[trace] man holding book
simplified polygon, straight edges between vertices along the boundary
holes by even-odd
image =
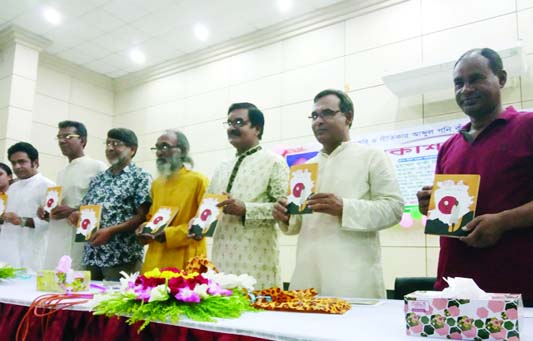
[[[34,146],[26,142],[19,142],[8,148],[8,157],[12,165],[13,170],[18,180],[11,185],[7,191],[7,203],[5,212],[0,219],[0,223],[3,223],[0,233],[0,261],[5,262],[14,267],[26,267],[37,271],[42,269],[44,252],[46,251],[48,222],[37,217],[37,209],[44,203],[48,187],[55,186],[54,182],[44,176],[38,171],[39,163],[39,153]]]
[[[318,171],[316,191],[306,202],[313,212],[309,214],[289,214],[287,197],[279,199],[272,212],[275,219],[279,221],[281,231],[288,235],[299,234],[295,268],[290,285],[290,289],[302,289],[313,287],[322,295],[328,296],[382,298],[385,294],[381,262],[381,252],[378,231],[393,226],[400,221],[404,206],[393,166],[384,151],[350,142],[350,129],[354,116],[353,103],[347,94],[341,91],[329,89],[321,92],[315,96],[313,110],[310,116],[314,135],[323,148],[316,157],[307,162],[318,164]]]
[[[66,219],[70,214],[78,209],[81,200],[87,191],[91,179],[99,173],[107,169],[107,165],[99,160],[95,160],[84,154],[88,136],[86,127],[83,123],[74,121],[63,121],[58,124],[57,142],[62,153],[68,160],[68,165],[58,173],[58,185],[62,187],[62,202],[52,210],[50,216],[41,207],[38,212],[40,219],[49,219],[48,246],[45,254],[44,269],[54,269],[62,255],[69,255],[72,259],[72,268],[76,270],[82,270],[82,264],[84,243],[74,242],[75,231]]]
[[[200,173],[190,169],[193,165],[193,161],[189,154],[190,146],[187,138],[182,132],[169,130],[158,138],[154,148],[150,148],[155,151],[157,157],[156,161],[159,177],[152,182],[151,193],[153,202],[147,217],[147,221],[137,229],[137,234],[142,242],[148,245],[148,249],[141,272],[149,271],[156,267],[174,267],[183,269],[189,260],[196,256],[206,256],[206,239],[197,240],[188,238],[188,223],[195,215],[201,202],[208,185],[208,179]],[[174,217],[170,216],[167,222],[163,222],[163,227],[158,231],[145,231],[146,226],[162,208],[168,211],[177,211]],[[161,219],[166,218],[164,212],[160,215]]]
[[[533,305],[533,261],[531,255],[533,245],[533,112],[517,112],[513,107],[502,108],[501,91],[508,79],[500,56],[490,48],[469,50],[456,61],[453,73],[456,102],[470,120],[460,131],[445,142],[439,151],[435,174],[480,174],[479,192],[475,218],[462,229],[470,232],[469,236],[458,238],[441,237],[437,281],[434,288],[441,290],[447,286],[442,277],[471,277],[484,291],[500,293],[521,293],[526,304]],[[427,186],[417,193],[421,213],[427,213],[432,187]]]
[[[227,125],[227,134],[229,141],[236,150],[235,156],[219,165],[214,174],[208,189],[208,193],[217,194],[227,194],[229,198],[218,204],[223,208],[223,213],[217,223],[213,238],[212,258],[219,270],[226,273],[245,274],[253,276],[257,281],[254,289],[261,289],[281,286],[281,277],[279,261],[278,235],[275,228],[276,224],[270,213],[276,198],[286,193],[288,186],[288,166],[282,157],[262,148],[260,144],[264,128],[264,115],[255,105],[248,103],[234,103],[228,108]]]

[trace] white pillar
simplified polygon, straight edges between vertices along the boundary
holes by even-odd
[[[18,141],[31,141],[32,116],[36,85],[39,56],[40,51],[50,44],[49,40],[16,26],[10,26],[0,31],[0,160],[7,161],[7,148]]]

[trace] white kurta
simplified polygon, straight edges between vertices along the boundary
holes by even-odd
[[[6,212],[14,212],[20,217],[33,218],[35,228],[24,227],[7,223],[3,224],[0,233],[0,261],[6,262],[12,266],[17,267],[25,267],[36,271],[42,269],[43,258],[47,245],[47,236],[48,222],[39,219],[36,215],[38,207],[44,204],[45,199],[48,187],[55,186],[55,183],[39,173],[27,179],[20,179],[10,186],[7,192],[8,200]]]
[[[381,262],[381,252],[378,231],[389,227],[399,222],[403,211],[403,202],[392,164],[384,152],[367,146],[346,142],[339,146],[329,155],[321,152],[308,163],[318,163],[319,167],[317,186],[317,193],[333,193],[343,199],[343,218],[321,213],[316,213],[299,216],[291,216],[289,225],[280,224],[280,229],[287,234],[299,234],[295,269],[290,285],[290,289],[302,289],[314,287],[321,295],[343,297],[365,297],[382,298],[385,293]]]
[[[78,207],[88,188],[90,180],[97,174],[107,169],[107,165],[101,161],[95,160],[87,156],[83,156],[72,161],[58,175],[58,185],[62,187],[62,204],[72,207]],[[44,266],[45,269],[55,269],[59,260],[64,255],[69,255],[72,259],[72,265],[73,269],[79,270],[83,269],[82,263],[84,243],[78,242],[74,242],[75,234],[74,228],[68,223],[66,219],[56,220],[51,219],[49,224],[48,233],[48,247],[45,255]]]

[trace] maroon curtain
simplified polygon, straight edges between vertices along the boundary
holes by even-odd
[[[130,340],[134,341],[169,340],[183,341],[187,340],[216,341],[228,341],[232,340],[245,341],[257,341],[262,339],[252,337],[229,334],[225,334],[182,327],[172,326],[163,324],[151,323],[139,334],[137,332],[140,322],[131,326],[126,323],[126,318],[96,316],[89,312],[62,310],[52,315],[49,319],[48,326],[44,328],[42,318],[32,316],[27,340],[45,340],[49,341],[58,340],[72,340],[81,341],[96,340],[100,341],[111,340]],[[0,340],[15,340],[17,329],[29,307],[9,304],[0,304]]]

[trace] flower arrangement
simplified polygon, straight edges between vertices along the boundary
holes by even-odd
[[[14,268],[10,266],[6,263],[0,262],[0,280],[4,279],[8,279],[16,277],[20,272],[24,271],[24,269],[20,268]]]
[[[139,333],[152,321],[163,321],[178,322],[181,315],[199,321],[213,321],[215,317],[222,318],[235,318],[240,316],[242,312],[255,310],[250,304],[246,290],[252,291],[255,279],[247,275],[227,275],[219,273],[212,269],[206,269],[206,272],[186,271],[175,268],[156,268],[141,275],[137,273],[129,275],[123,272],[120,291],[95,296],[93,311],[95,315],[125,315],[130,316],[127,321],[130,325],[143,320],[143,324],[139,327]]]

